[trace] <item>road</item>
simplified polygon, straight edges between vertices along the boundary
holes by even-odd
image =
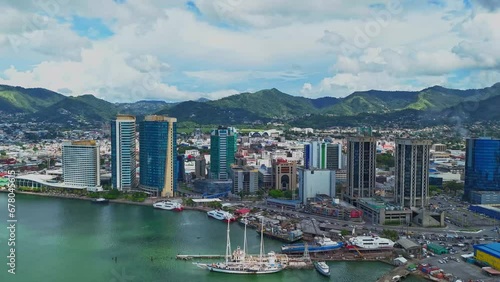
[[[466,235],[470,233],[470,236],[481,236],[485,235],[492,236],[500,236],[496,232],[492,230],[493,226],[480,226],[473,228],[483,230],[478,233],[474,233],[459,231],[464,228],[450,224],[446,227],[440,228],[411,227],[403,226],[390,226],[373,224],[368,222],[356,222],[340,220],[315,214],[306,213],[279,208],[265,205],[266,204],[252,204],[256,207],[265,210],[272,211],[286,215],[293,215],[299,218],[303,219],[307,218],[314,219],[318,221],[327,221],[331,223],[337,223],[340,229],[352,228],[354,226],[359,229],[363,227],[369,230],[375,230],[380,231],[384,229],[399,231],[409,231],[423,233],[456,234],[454,233]],[[345,223],[349,226],[344,227]]]

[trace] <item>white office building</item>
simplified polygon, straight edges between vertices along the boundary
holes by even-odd
[[[99,151],[99,145],[97,145],[95,140],[86,140],[84,141],[72,141],[64,142],[62,146],[62,167],[64,184],[70,186],[83,187],[92,189],[100,186],[100,173],[99,166],[100,162]]]

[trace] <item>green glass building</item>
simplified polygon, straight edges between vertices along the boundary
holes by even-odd
[[[210,176],[212,179],[225,180],[229,179],[229,174],[231,167],[231,165],[235,163],[235,155],[237,148],[237,135],[234,128],[229,127],[225,127],[219,126],[219,128],[212,131],[211,134],[210,166]]]

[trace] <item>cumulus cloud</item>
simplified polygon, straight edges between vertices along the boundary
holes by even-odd
[[[128,0],[123,2],[91,0],[85,2],[64,0],[36,1],[14,1],[0,0],[0,8],[3,12],[0,23],[0,83],[34,87],[43,87],[73,95],[92,93],[111,101],[150,99],[177,101],[203,97],[214,99],[234,94],[240,91],[276,83],[288,93],[313,97],[329,95],[344,96],[354,91],[371,89],[414,90],[440,83],[449,87],[484,86],[497,78],[500,61],[500,32],[497,27],[499,12],[495,1],[475,1],[484,8],[468,9],[463,1],[447,0],[439,1],[440,5],[431,5],[428,1],[368,0],[362,1],[316,0],[305,2],[301,0],[252,1],[236,0],[193,0],[189,10],[184,0]],[[73,20],[75,16],[102,22],[114,35],[105,38],[90,39],[75,32]],[[467,78],[457,79],[457,75],[465,72],[470,74]]]

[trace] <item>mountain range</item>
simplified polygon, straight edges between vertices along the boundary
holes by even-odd
[[[70,97],[42,88],[27,88],[4,85],[0,85],[0,112],[7,114],[14,114],[18,120],[71,124],[80,123],[86,124],[107,122],[119,113],[137,115],[139,121],[146,114],[162,114],[176,117],[180,122],[187,121],[203,124],[237,124],[274,121],[284,122],[296,126],[304,126],[316,128],[340,125],[348,126],[365,125],[387,125],[391,124],[404,125],[434,124],[447,123],[458,118],[464,122],[490,120],[500,121],[500,112],[496,109],[500,103],[500,82],[488,88],[467,90],[458,90],[435,86],[418,91],[385,91],[373,90],[353,93],[343,98],[325,97],[314,99],[289,95],[273,88],[251,93],[242,93],[215,100],[202,99],[175,103],[168,103],[164,101],[140,101],[133,103],[111,103],[89,94],[74,97]]]

